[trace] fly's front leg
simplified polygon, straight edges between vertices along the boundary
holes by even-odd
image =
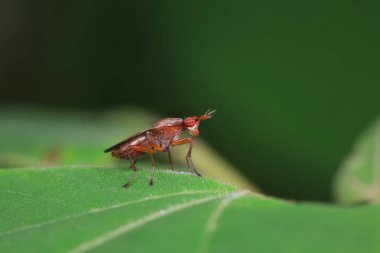
[[[191,155],[192,154],[192,150],[194,143],[195,145],[195,141],[193,138],[192,141],[190,143],[188,152],[186,156],[186,160],[188,165],[188,168],[192,168],[193,171],[197,176],[202,177],[202,175],[198,172],[193,163]]]
[[[186,143],[190,143],[189,149],[186,156],[187,166],[188,164],[188,169],[195,173],[197,175],[201,177],[203,176],[198,172],[193,163],[192,160],[191,154],[193,145],[195,141],[191,138],[184,138],[182,139],[176,140],[171,142],[170,145],[174,146],[179,145],[185,144]]]

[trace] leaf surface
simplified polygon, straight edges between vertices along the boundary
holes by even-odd
[[[206,178],[201,178],[185,173],[176,173],[159,170],[156,174],[154,187],[149,187],[150,170],[139,171],[134,182],[129,189],[123,190],[119,187],[126,182],[131,172],[116,168],[69,166],[47,169],[12,169],[0,171],[0,196],[1,200],[0,235],[0,252],[194,252],[335,252],[379,252],[380,218],[380,207],[376,205],[350,208],[334,207],[312,203],[293,203],[238,190],[228,185]]]

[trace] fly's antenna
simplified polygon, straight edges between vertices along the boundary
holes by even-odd
[[[212,110],[208,109],[205,114],[199,117],[198,116],[198,120],[204,120],[209,119],[213,117],[212,113],[213,114],[216,110]]]
[[[215,114],[216,110],[212,110],[208,109],[206,113],[206,115],[211,116],[214,112]]]

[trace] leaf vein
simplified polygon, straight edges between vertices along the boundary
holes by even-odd
[[[215,209],[211,215],[207,223],[206,227],[206,231],[204,236],[197,251],[199,253],[207,252],[207,244],[210,240],[211,239],[214,232],[216,231],[218,222],[222,214],[228,207],[233,201],[246,195],[250,193],[247,191],[237,191],[225,197],[221,202]]]
[[[94,239],[90,241],[86,242],[71,250],[70,253],[79,253],[88,251],[97,247],[105,243],[110,240],[129,232],[146,224],[158,219],[162,218],[171,214],[188,208],[215,200],[224,196],[218,196],[213,196],[201,199],[193,200],[186,203],[175,205],[165,209],[154,212],[143,217],[135,221],[130,222],[116,229]]]
[[[18,228],[1,233],[0,232],[0,236],[3,236],[32,229],[41,227],[47,225],[52,224],[66,220],[68,220],[79,217],[91,214],[102,212],[113,209],[123,207],[129,205],[141,203],[154,200],[176,196],[185,195],[197,194],[208,193],[215,193],[221,191],[213,190],[203,190],[201,191],[186,191],[158,196],[153,196],[147,197],[143,199],[117,204],[110,206],[101,208],[93,209],[83,212],[62,217],[55,219],[49,220],[45,222],[39,223]]]

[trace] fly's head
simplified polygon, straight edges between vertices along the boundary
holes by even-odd
[[[185,118],[182,123],[184,130],[188,130],[189,134],[195,136],[199,134],[199,130],[198,129],[199,125],[202,120],[206,120],[212,118],[212,114],[216,111],[214,110],[210,111],[209,109],[205,114],[201,116],[197,116],[189,117]]]

